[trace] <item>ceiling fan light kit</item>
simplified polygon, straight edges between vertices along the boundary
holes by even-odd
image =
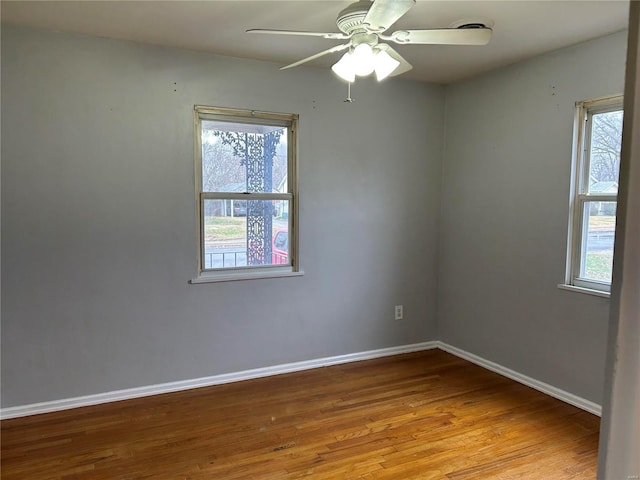
[[[355,76],[367,76],[375,72],[377,80],[380,81],[387,77],[400,65],[399,61],[391,57],[386,51],[374,48],[364,42],[343,55],[340,60],[331,67],[334,72],[341,78],[346,81],[351,83],[355,81]]]
[[[356,76],[366,76],[375,72],[378,81],[405,73],[414,67],[387,43],[379,43],[380,40],[399,44],[466,45],[486,45],[491,39],[492,29],[487,27],[486,23],[466,22],[451,28],[415,30],[399,30],[387,35],[383,33],[412,8],[416,0],[359,0],[342,10],[338,15],[336,23],[341,33],[308,32],[302,31],[256,29],[246,30],[251,33],[287,35],[314,36],[332,40],[349,40],[347,42],[280,68],[285,69],[294,67],[332,53],[348,50],[331,68],[340,78],[350,83],[355,81]]]

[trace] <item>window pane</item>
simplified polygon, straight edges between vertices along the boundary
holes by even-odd
[[[204,226],[203,270],[252,266],[290,265],[288,226],[289,200],[255,200],[205,199],[203,204]]]
[[[580,278],[610,283],[612,275],[613,252],[615,229],[616,202],[586,202],[585,204],[582,246],[582,256],[580,270]]]
[[[589,193],[596,194],[608,193],[617,194],[622,132],[623,111],[613,111],[591,115],[591,142],[589,176]]]
[[[287,131],[285,127],[203,120],[201,133],[202,153],[202,192],[249,192],[254,193],[287,192]]]

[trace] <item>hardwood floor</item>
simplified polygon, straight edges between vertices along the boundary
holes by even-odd
[[[554,480],[595,478],[598,440],[599,418],[439,350],[432,350],[181,392],[2,421],[2,479],[228,479],[449,479]]]

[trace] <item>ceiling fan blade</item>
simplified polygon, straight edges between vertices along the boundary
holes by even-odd
[[[375,0],[368,11],[363,21],[369,30],[375,33],[380,33],[386,30],[413,7],[415,0]]]
[[[250,29],[245,31],[248,33],[255,33],[264,34],[283,35],[308,36],[321,37],[327,39],[335,39],[339,40],[346,39],[350,38],[350,36],[340,33],[311,32],[307,31],[273,30],[275,29]]]
[[[387,53],[401,64],[388,76],[397,76],[407,72],[414,67],[407,61],[396,51],[388,44],[378,44],[377,48]]]
[[[490,41],[493,31],[489,28],[451,28],[449,29],[407,30],[402,30],[394,32],[389,36],[382,36],[383,40],[392,41],[399,44],[429,44],[452,45],[485,45]]]
[[[344,45],[339,45],[318,53],[309,57],[303,59],[291,64],[281,67],[280,70],[292,68],[313,60],[328,54],[338,52],[349,48],[350,44],[342,44]]]

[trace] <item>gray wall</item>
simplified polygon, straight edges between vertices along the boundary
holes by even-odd
[[[302,68],[280,73],[275,65],[108,40],[2,26],[2,406],[9,407],[418,342],[436,339],[436,249],[442,161],[444,90],[440,87],[400,80],[386,82],[358,81],[353,92],[356,103],[345,104],[346,87],[325,70]],[[193,104],[299,113],[300,234],[302,277],[196,285],[187,283],[196,273],[193,128]],[[393,321],[393,305],[404,304],[405,321]]]
[[[389,82],[359,81],[354,90],[355,104],[342,103],[347,89],[325,70],[303,68],[281,73],[276,65],[115,41],[2,26],[2,406],[7,407],[438,339],[590,400],[602,402],[609,300],[556,289],[564,276],[574,102],[623,91],[625,34],[618,34],[550,54],[449,87],[445,88],[395,79]],[[197,104],[300,113],[301,260],[304,277],[196,285],[186,283],[196,272],[192,107]],[[405,321],[393,321],[394,304],[405,304]]]
[[[555,286],[564,280],[574,105],[576,101],[622,93],[624,84],[625,48],[626,33],[620,33],[527,61],[448,88],[446,103],[446,136],[442,206],[439,312],[439,332],[441,340],[592,401],[602,403],[609,303],[607,299],[560,290]]]

